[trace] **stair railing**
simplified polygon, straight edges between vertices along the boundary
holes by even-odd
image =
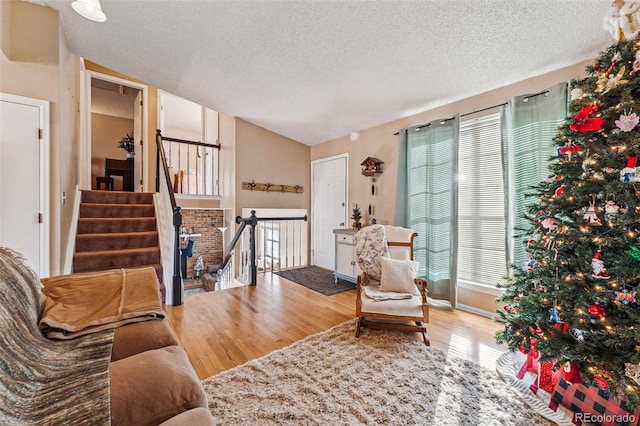
[[[225,260],[231,258],[231,254],[236,244],[242,235],[246,227],[250,225],[250,238],[249,243],[250,247],[249,266],[249,285],[255,286],[257,282],[257,269],[258,271],[256,260],[256,227],[259,221],[295,221],[300,220],[307,221],[307,215],[300,217],[275,217],[257,218],[255,210],[252,210],[249,218],[236,217],[236,223],[241,224],[225,252]],[[224,269],[225,265],[220,269]]]
[[[173,213],[172,218],[172,223],[174,227],[173,262],[172,289],[172,305],[177,306],[182,304],[183,293],[182,288],[181,263],[179,241],[180,227],[182,223],[182,218],[181,209],[177,204],[171,181],[169,170],[163,145],[163,136],[158,128],[156,135],[157,154],[156,159],[156,192],[160,192],[160,162],[162,165],[162,170],[165,177],[165,181],[171,205],[171,209]]]
[[[161,130],[159,128],[156,132],[157,157],[156,158],[156,192],[160,192],[161,181],[160,172],[164,175],[164,179],[168,193],[173,214],[172,223],[174,227],[173,260],[172,291],[172,305],[182,305],[183,293],[181,267],[180,244],[180,228],[182,224],[182,218],[181,209],[177,204],[174,192],[180,188],[178,179],[176,179],[176,186],[172,185],[170,170],[165,149],[164,148],[164,142],[176,143],[180,146],[184,145],[201,147],[205,149],[215,149],[220,150],[220,144],[211,144],[200,142],[162,136]],[[217,164],[210,164],[213,176],[217,174]],[[187,155],[187,169],[189,169],[189,158]],[[178,164],[180,161],[180,155],[178,155]],[[196,190],[199,184],[196,183]],[[177,153],[181,153],[180,148]]]

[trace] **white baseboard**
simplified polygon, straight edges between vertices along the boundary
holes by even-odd
[[[476,308],[476,307],[458,303],[456,307],[456,308],[461,310],[464,311],[493,319],[496,315],[496,313]]]

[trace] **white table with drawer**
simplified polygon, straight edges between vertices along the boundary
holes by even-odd
[[[357,230],[350,228],[345,229],[334,229],[335,241],[335,261],[334,270],[335,282],[341,279],[355,283],[357,282],[357,276],[362,273],[362,272],[355,260],[355,241],[354,237]]]

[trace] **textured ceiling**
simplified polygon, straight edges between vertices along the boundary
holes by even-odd
[[[310,146],[413,114],[596,57],[599,51],[614,41],[602,28],[602,22],[612,0],[474,0],[370,1],[100,1],[108,20],[104,23],[89,22],[72,11],[70,0],[37,0],[58,10],[71,51],[92,61],[231,116],[236,116]]]

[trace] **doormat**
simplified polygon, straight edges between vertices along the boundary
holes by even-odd
[[[324,295],[331,295],[357,288],[356,284],[340,279],[336,283],[333,271],[314,266],[305,267],[279,271],[273,273]]]

